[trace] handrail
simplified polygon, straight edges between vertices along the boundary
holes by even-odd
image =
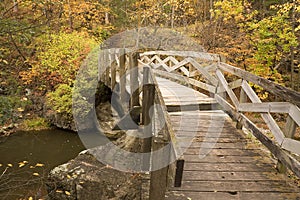
[[[109,51],[110,56],[104,56],[104,60],[109,60],[112,65],[116,65],[107,70],[103,70],[100,66],[98,71],[105,73],[100,77],[107,85],[112,86],[119,82],[119,90],[121,102],[125,102],[126,98],[126,71],[131,69],[138,63],[143,66],[147,66],[151,67],[150,74],[152,81],[151,83],[154,88],[154,102],[160,105],[163,110],[155,112],[162,112],[160,116],[163,116],[166,124],[158,134],[151,138],[151,150],[158,149],[171,141],[172,147],[169,151],[170,158],[177,158],[176,162],[166,167],[151,173],[150,185],[151,185],[150,191],[160,191],[159,195],[162,197],[164,195],[166,183],[161,185],[163,179],[168,182],[173,179],[176,169],[180,169],[182,162],[180,149],[176,147],[176,136],[172,130],[170,120],[159,89],[156,81],[155,76],[159,76],[177,81],[185,85],[189,85],[211,94],[220,105],[238,122],[236,127],[240,128],[244,127],[251,131],[253,135],[264,144],[278,160],[279,164],[283,164],[300,177],[300,161],[295,158],[294,154],[300,155],[300,141],[295,139],[296,128],[300,126],[300,93],[286,88],[263,78],[254,75],[250,73],[222,62],[221,57],[213,54],[195,52],[155,51],[140,53],[140,58],[136,57],[137,52],[131,52],[130,49],[117,49]],[[260,86],[272,93],[283,97],[287,102],[263,102],[248,83],[251,82]],[[247,118],[243,113],[260,113],[275,138],[269,137],[262,133],[256,125]],[[286,121],[286,126],[283,130],[273,118],[271,113],[285,113],[288,115]],[[130,107],[136,106],[138,95],[141,89],[133,94]],[[130,73],[130,84],[137,83],[137,79],[136,72]],[[156,194],[150,192],[152,199],[158,198]],[[224,76],[224,72],[231,74],[230,79],[226,76]],[[237,77],[236,79],[232,80],[233,77]],[[119,73],[118,77],[115,73]]]
[[[234,119],[238,121],[237,127],[241,128],[243,126],[247,128],[277,157],[280,162],[284,164],[300,177],[300,161],[294,159],[293,154],[300,154],[300,141],[294,139],[296,128],[300,126],[300,93],[289,89],[243,70],[222,62],[221,56],[211,56],[207,53],[164,51],[143,52],[139,61],[142,64],[151,66],[156,76],[160,76],[169,79],[177,81],[184,85],[189,85],[211,94],[222,107],[223,105],[224,110],[229,112]],[[268,126],[275,139],[266,139],[267,137],[242,113],[246,112],[255,113],[261,113],[262,117]],[[263,103],[249,84],[248,81],[260,86],[272,93],[283,98],[286,102],[265,102]],[[270,113],[288,113],[286,127],[282,130]],[[230,79],[234,76],[239,78],[229,82],[225,77],[223,71],[232,75]],[[239,92],[241,97],[236,97]]]
[[[275,83],[271,81],[255,75],[251,73],[241,69],[232,66],[228,64],[224,63],[221,62],[218,67],[224,71],[228,72],[232,74],[240,77],[248,81],[258,85],[262,87],[272,93],[278,96],[280,96],[284,95],[285,100],[289,101],[293,103],[299,107],[300,105],[300,92],[295,91]]]
[[[120,123],[121,125],[122,120],[132,114],[131,110],[140,105],[140,92],[143,92],[142,107],[142,121],[145,138],[141,139],[141,149],[142,153],[145,153],[143,157],[143,165],[141,166],[143,171],[150,171],[150,200],[163,199],[166,191],[166,187],[171,185],[176,187],[180,187],[184,160],[174,132],[168,112],[153,72],[151,68],[145,67],[143,84],[143,88],[136,86],[139,85],[138,60],[139,55],[138,52],[133,52],[129,49],[109,49],[101,51],[98,59],[101,59],[98,66],[99,80],[103,82],[114,90],[114,87],[118,86],[117,92],[120,99],[121,105],[125,110],[129,109],[128,114],[121,118]],[[157,124],[151,121],[149,113],[154,103],[159,105],[160,109],[156,109],[157,115],[164,124],[160,124],[161,128],[158,133],[153,133],[152,126]],[[168,155],[169,159],[166,166],[153,171],[157,162],[161,162],[164,155]],[[126,96],[126,84],[129,85],[131,96],[128,108],[125,104],[128,99]],[[168,143],[169,145],[166,151],[162,154],[152,154],[150,158],[151,153],[167,145]],[[133,128],[137,126],[130,126],[126,123],[125,128]],[[152,169],[149,169],[150,165]]]
[[[182,176],[183,171],[184,159],[180,148],[174,131],[172,126],[170,117],[167,111],[167,107],[166,106],[155,76],[149,66],[144,66],[143,69],[144,85],[145,83],[143,93],[150,93],[146,90],[152,90],[149,86],[153,86],[154,91],[153,93],[154,103],[160,107],[158,109],[154,107],[155,113],[153,119],[153,125],[159,127],[159,132],[153,134],[152,141],[152,150],[155,151],[164,148],[169,144],[168,150],[165,154],[159,155],[152,155],[152,168],[154,168],[161,163],[162,163],[162,159],[166,159],[166,155],[169,160],[164,160],[164,162],[169,162],[168,166],[155,170],[152,169],[150,175],[150,200],[163,199],[165,194],[166,187],[170,185],[180,188]],[[146,94],[143,98],[143,100],[150,97]],[[157,117],[159,124],[155,123]],[[144,104],[146,105],[142,107],[148,107],[147,103]],[[145,139],[146,141],[149,139]]]

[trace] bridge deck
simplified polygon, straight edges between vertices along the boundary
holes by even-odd
[[[250,145],[244,133],[236,129],[228,115],[226,115],[222,110],[200,111],[196,109],[184,109],[184,105],[197,103],[197,105],[215,103],[214,100],[189,88],[161,78],[156,78],[160,87],[167,106],[181,108],[181,112],[169,112],[174,129],[179,139],[181,148],[187,148],[184,154],[185,163],[182,186],[175,188],[171,188],[166,194],[167,199],[174,200],[191,199],[195,200],[202,199],[300,199],[300,189],[288,178],[281,174],[278,174],[274,166],[274,161],[270,158],[270,154],[260,149],[255,145]]]
[[[158,83],[163,97],[166,105],[169,111],[191,110],[199,109],[202,110],[206,110],[213,109],[210,107],[216,107],[217,105],[215,99],[201,93],[188,87],[184,86],[172,81],[162,78],[156,77]]]

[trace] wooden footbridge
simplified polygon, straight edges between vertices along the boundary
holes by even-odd
[[[300,119],[300,93],[296,92],[240,69],[225,63],[219,55],[200,52],[159,51],[133,52],[128,49],[109,49],[102,52],[99,57],[103,62],[99,65],[100,79],[112,88],[118,88],[116,92],[125,110],[128,109],[128,114],[122,117],[119,123],[130,129],[138,126],[143,127],[145,137],[141,139],[141,152],[153,152],[150,156],[144,155],[142,171],[150,171],[149,186],[149,199],[153,200],[166,199],[174,200],[223,199],[300,199],[300,189],[292,179],[279,172],[287,168],[296,176],[300,177],[300,141],[295,139],[295,133],[299,131]],[[259,86],[282,102],[262,102],[253,89],[253,85]],[[248,118],[249,114],[260,114],[269,131],[264,131]],[[285,118],[285,126],[278,125],[274,118],[274,114]],[[129,115],[136,121],[134,125],[126,124]],[[248,141],[252,135],[262,143],[254,145],[252,140]],[[139,107],[143,108],[141,113],[135,112]],[[141,119],[136,117],[136,113],[141,114]]]

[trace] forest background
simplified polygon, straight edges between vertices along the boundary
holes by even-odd
[[[43,117],[45,103],[60,113],[67,116],[71,115],[72,100],[71,95],[73,85],[77,70],[90,51],[101,44],[104,40],[117,33],[134,28],[150,26],[169,28],[193,38],[209,52],[224,55],[228,63],[285,86],[297,91],[300,91],[300,0],[170,0],[8,0],[0,0],[0,120],[1,134],[6,134],[17,127],[17,123],[21,120],[23,129],[30,129],[42,126],[48,126],[48,122]],[[257,86],[253,86],[262,99],[271,98],[268,92]]]

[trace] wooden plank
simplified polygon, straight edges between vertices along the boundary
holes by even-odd
[[[220,63],[219,66],[221,69],[228,72],[238,76],[246,80],[254,83],[262,87],[268,91],[278,96],[283,98],[288,101],[297,105],[298,106],[300,106],[300,92],[295,91],[284,87],[278,84],[273,83],[273,82],[263,78],[257,76],[251,73],[224,63]]]
[[[214,63],[212,64],[211,64],[207,66],[204,67],[206,71],[211,72],[215,72],[216,68],[217,70],[217,65],[218,64]]]
[[[181,82],[182,83],[187,83],[188,81],[188,77],[184,77],[184,76],[178,74],[165,72],[161,70],[155,69],[153,69],[154,74],[159,76],[173,80],[176,80]]]
[[[236,112],[232,106],[226,105],[227,102],[222,100],[218,95],[215,96],[218,98],[216,98],[219,103],[221,102],[226,106],[227,110],[231,115],[232,116],[237,119],[240,118],[242,119],[241,122],[246,129],[250,130],[255,137],[264,145],[269,149],[272,154],[276,157],[286,166],[292,171],[299,177],[300,177],[300,162],[291,155],[286,152],[283,150],[270,139],[263,134],[253,123],[242,114]],[[186,155],[186,159],[188,159],[187,157]]]
[[[112,64],[111,65],[111,70],[110,75],[111,73],[111,89],[114,90],[116,85],[116,70],[117,72],[116,60],[114,60],[115,58],[115,54],[110,54],[109,59]]]
[[[230,87],[229,87],[227,82],[225,78],[219,69],[218,71],[217,69],[216,74],[223,87],[226,91],[233,103],[236,108],[240,107],[239,106],[239,102],[236,96]]]
[[[285,137],[290,138],[294,138],[294,136],[296,131],[296,127],[297,125],[295,121],[294,121],[290,115],[287,118],[287,119],[284,131]]]
[[[119,75],[120,81],[120,97],[122,106],[124,106],[126,102],[126,78],[125,63],[126,65],[125,60],[126,62],[125,53],[125,49],[120,49],[119,55],[120,57]]]
[[[242,81],[242,79],[238,79],[229,83],[228,84],[229,88],[231,89],[235,89],[239,87],[241,87]],[[217,91],[217,93],[219,93],[226,92],[226,91],[223,87],[219,87]]]
[[[247,99],[248,101],[247,95],[243,88],[240,88],[240,103],[239,108],[241,105],[242,104],[243,104],[247,102]],[[237,129],[242,129],[243,127],[242,122],[241,124],[240,120],[238,120],[236,126]]]
[[[246,93],[242,87],[240,90],[240,103],[247,103],[248,98]]]
[[[215,98],[218,103],[222,106],[224,111],[227,111],[236,110],[233,106],[226,101],[221,95],[217,94],[215,94]],[[237,118],[233,116],[236,121],[237,119]]]
[[[176,63],[176,64],[171,67],[170,66],[170,71],[169,72],[175,71],[175,70],[179,68],[184,67],[184,65],[185,65],[190,62],[186,59],[185,59],[181,61]]]
[[[219,140],[218,143],[206,141],[204,142],[194,142],[186,144],[180,144],[181,147],[201,148],[205,148],[209,147],[211,149],[243,149],[245,146],[246,141],[244,144],[242,141],[238,143],[231,142],[225,143],[221,143]]]
[[[292,105],[294,106],[291,106],[289,113],[289,114],[291,117],[295,122],[295,124],[296,122],[299,127],[300,125],[300,111],[299,107]]]
[[[222,200],[226,199],[235,200],[261,200],[270,199],[279,200],[294,199],[298,199],[300,196],[300,194],[296,192],[264,192],[251,192],[241,191],[229,190],[231,191],[226,191],[222,192],[218,191],[205,192],[185,191],[173,191],[167,192],[165,200],[199,200],[203,199],[214,200]]]
[[[277,124],[273,117],[268,113],[269,114],[261,114],[262,117],[270,129],[272,133],[275,137],[276,141],[280,144],[282,144],[284,137],[284,135],[280,128]],[[260,99],[259,98],[246,81],[243,81],[242,86],[243,89],[246,93],[250,99],[253,103],[262,103]]]
[[[257,172],[265,172],[276,171],[273,164],[263,163],[258,162],[246,163],[240,163],[236,162],[230,163],[218,163],[212,162],[202,163],[198,163],[188,162],[187,160],[185,167],[185,173],[187,172],[194,171],[199,174],[202,174],[206,172]]]
[[[198,167],[201,168],[201,164],[200,166],[198,163],[209,163],[207,162],[214,163],[252,163],[257,161],[261,159],[262,158],[255,158],[251,156],[230,156],[218,155],[220,156],[206,155],[205,157],[201,158],[200,159],[199,155],[184,155],[184,156],[186,163],[186,167],[187,167],[189,162],[197,163]],[[238,142],[237,140],[236,142]],[[270,161],[269,163],[271,163]]]
[[[284,138],[282,145],[281,145],[283,149],[287,150],[293,153],[300,155],[300,141],[289,138]]]
[[[258,192],[298,192],[300,191],[293,187],[289,187],[285,181],[279,181],[269,180],[267,181],[183,181],[182,187],[180,188],[172,188],[172,190],[177,191],[193,191],[206,192],[210,191],[212,192],[217,191],[221,191],[225,192],[230,191],[237,191]]]
[[[248,167],[248,171],[235,171],[233,170],[229,172],[217,171],[185,171],[184,173],[184,177],[183,181],[199,181],[203,180],[208,181],[225,181],[223,180],[230,181],[264,181],[279,180],[283,179],[279,176],[277,176],[276,170],[271,168],[269,168],[270,172],[264,171],[265,172],[259,171],[250,171],[253,170]]]
[[[220,55],[216,54],[214,54],[203,52],[185,51],[149,51],[141,54],[141,56],[147,55],[145,56],[152,55],[163,55],[174,56],[189,57],[193,57],[205,60],[216,61],[220,61]]]
[[[205,83],[204,83],[200,81],[194,80],[196,79],[189,78],[188,81],[188,83],[199,88],[207,91],[213,94],[215,93],[216,89],[217,88],[209,84]]]
[[[155,154],[153,154],[152,159],[152,169],[158,169],[156,170],[151,170],[150,175],[150,189],[149,200],[155,200],[164,199],[167,186],[167,182],[168,166],[166,165],[167,166],[161,168],[157,167],[157,164],[160,163],[162,158],[171,157],[165,155],[169,155],[170,149],[171,148],[161,148],[164,147],[165,143],[161,141],[153,141],[153,151],[155,151]],[[159,151],[157,150],[162,149]]]
[[[166,105],[165,105],[162,94],[160,90],[156,79],[154,75],[150,69],[151,78],[152,77],[155,88],[157,100],[157,102],[161,107],[162,116],[164,117],[164,120],[168,135],[169,138],[167,138],[172,144],[173,149],[174,153],[174,157],[177,159],[182,157],[182,154],[180,148],[179,149],[177,142],[178,144],[177,138],[173,130],[169,114],[168,114]]]
[[[242,121],[245,127],[252,131],[253,135],[263,143],[275,156],[276,157],[286,166],[290,169],[299,177],[300,177],[300,161],[297,161],[294,157],[287,153],[283,150],[271,140],[262,133],[261,132],[253,123],[244,116],[242,115],[243,116],[243,120]]]
[[[291,105],[290,103],[284,102],[263,102],[261,103],[243,103],[239,104],[238,111],[245,112],[251,112],[268,113],[289,113]]]
[[[260,156],[260,154],[256,151],[252,149],[249,150],[245,149],[211,149],[211,152],[210,150],[209,155],[214,156]],[[189,147],[184,153],[184,155],[197,155],[201,156],[202,154],[206,154],[206,152],[201,152],[202,147],[198,148],[193,148]]]
[[[138,73],[138,53],[131,53],[129,57],[130,63],[129,62],[130,68],[130,93],[131,91],[130,107],[132,108],[135,106],[139,106],[139,88]]]
[[[205,70],[200,64],[193,59],[191,58],[188,59],[189,61],[193,66],[194,67],[213,85],[216,86],[218,83],[217,79],[211,75],[210,74],[210,73]]]
[[[150,109],[152,108],[154,104],[154,100],[155,86],[152,84],[147,84],[143,85],[143,89],[142,110],[142,122],[144,126],[144,136],[142,140],[141,149],[142,153],[144,153],[151,152],[152,140],[152,118],[151,113],[152,113]],[[144,154],[143,159],[143,170],[147,172],[150,168],[150,154]],[[147,68],[144,68],[144,74],[147,70]]]
[[[152,57],[149,64],[155,69],[159,68],[160,67],[161,67],[167,71],[167,72],[171,72],[171,68],[168,67],[159,56],[156,55]],[[153,61],[157,61],[159,63],[154,63]]]

